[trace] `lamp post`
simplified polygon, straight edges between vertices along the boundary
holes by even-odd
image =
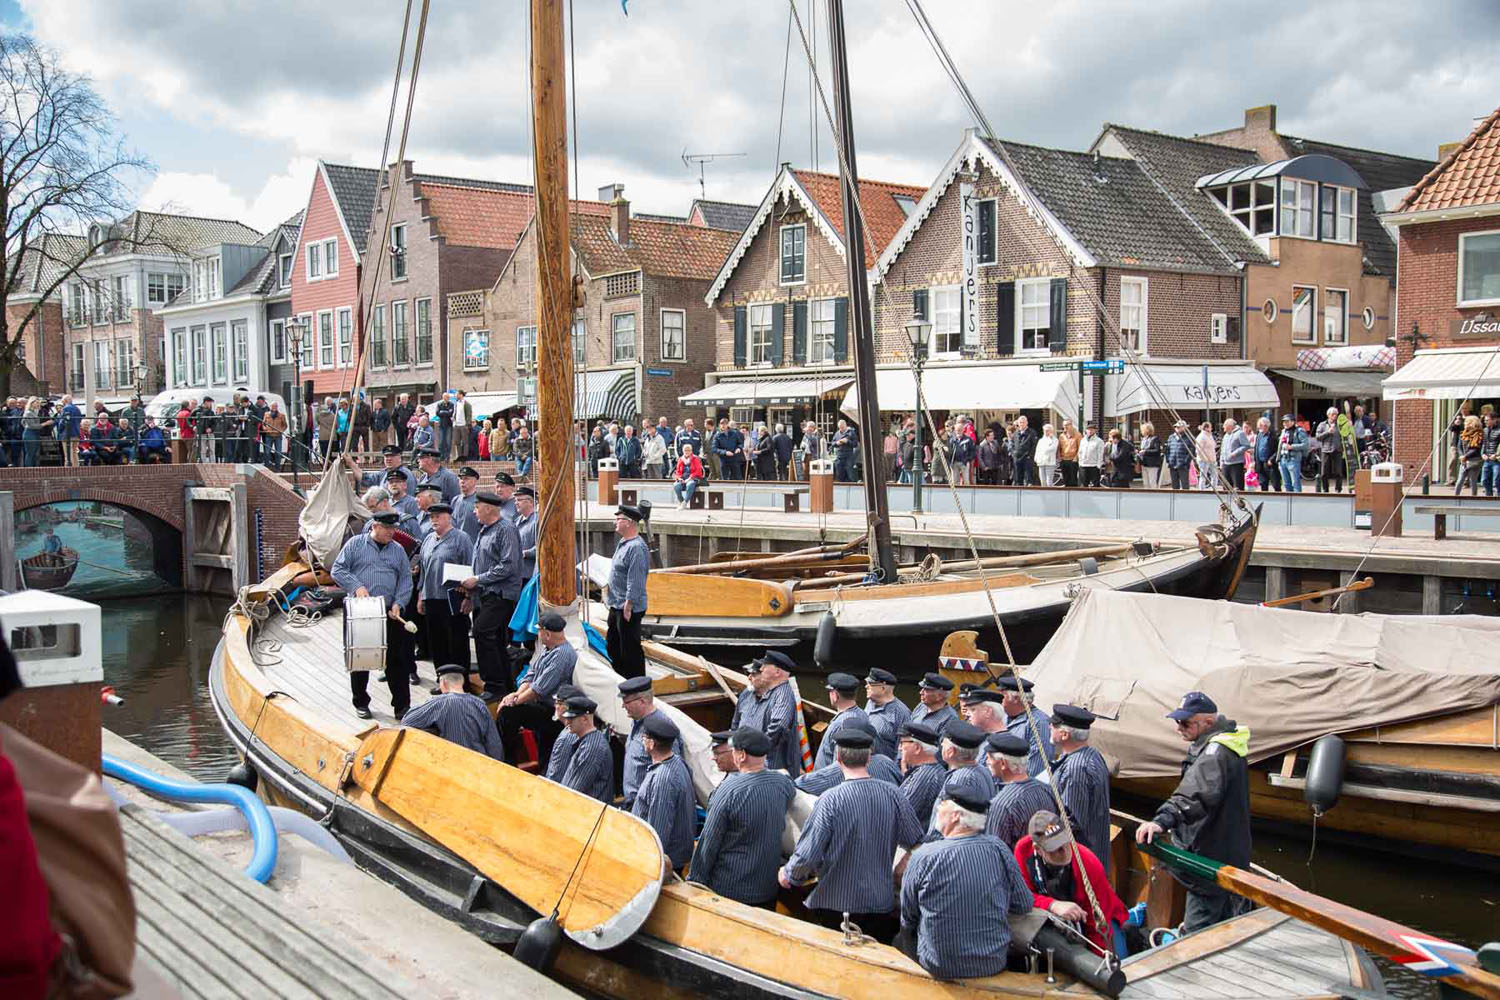
[[[299,317],[290,317],[284,325],[291,345],[294,368],[293,399],[288,405],[292,410],[289,423],[290,437],[288,452],[292,459],[294,492],[301,494],[299,471],[299,467],[295,454],[295,446],[302,433],[302,422],[305,417],[305,408],[302,401],[302,383],[300,377],[300,363],[302,352],[302,341],[307,329],[308,323]]]
[[[923,317],[915,316],[905,326],[910,348],[908,357],[914,377],[916,411],[915,416],[915,428],[916,432],[913,454],[913,467],[911,471],[913,489],[912,512],[918,514],[922,513],[922,480],[924,465],[923,432],[924,401],[921,386],[921,373],[928,356],[928,339],[933,325]]]

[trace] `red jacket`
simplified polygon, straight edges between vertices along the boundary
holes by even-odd
[[[1084,933],[1099,946],[1108,947],[1109,943],[1097,925],[1087,892],[1082,883],[1085,874],[1107,921],[1112,924],[1124,924],[1128,917],[1126,908],[1110,885],[1102,864],[1092,852],[1081,844],[1074,843],[1073,869],[1075,884],[1075,897],[1069,901],[1081,906],[1085,914]],[[1020,838],[1015,847],[1015,856],[1027,884],[1035,895],[1035,907],[1046,909],[1055,901],[1054,897],[1039,893],[1031,864],[1035,852],[1031,835]]]
[[[685,465],[689,462],[686,456],[679,459],[676,465],[675,477],[679,480],[690,478],[697,480],[703,480],[704,474],[701,460],[697,455],[693,455],[685,476]]]

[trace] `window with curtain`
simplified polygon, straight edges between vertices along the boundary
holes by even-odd
[[[231,322],[231,341],[233,345],[233,377],[236,382],[243,382],[249,379],[249,352],[248,323],[244,320],[236,320]]]

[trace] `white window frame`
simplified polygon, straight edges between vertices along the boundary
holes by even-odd
[[[370,343],[370,370],[384,370],[388,365],[390,348],[386,326],[385,304],[381,303],[372,304],[372,313]]]
[[[774,329],[771,303],[755,303],[748,305],[746,319],[746,359],[748,367],[768,367],[772,365],[771,350]],[[757,352],[756,331],[764,331],[764,340]]]
[[[69,304],[68,319],[69,325],[76,328],[86,326],[88,322],[87,293],[84,283],[79,279],[68,284]]]
[[[1217,345],[1227,344],[1227,324],[1228,316],[1224,313],[1212,313],[1210,317],[1210,343]]]
[[[778,232],[778,251],[777,255],[778,271],[778,284],[783,287],[801,286],[807,282],[807,223],[794,223],[780,226]],[[785,245],[786,233],[791,230],[800,230],[802,237],[802,250],[801,257],[802,265],[800,277],[789,280],[786,278],[783,263],[785,255]]]
[[[1358,195],[1356,190],[1347,186],[1331,185],[1321,185],[1319,189],[1320,200],[1324,189],[1332,192],[1333,204],[1333,233],[1322,232],[1323,217],[1321,201],[1319,207],[1319,237],[1322,241],[1346,244],[1356,243],[1358,236]],[[1340,225],[1347,222],[1349,234],[1347,238],[1339,238],[1338,233]],[[1347,196],[1350,208],[1348,212],[1342,210],[1342,201]]]
[[[115,322],[129,322],[133,298],[131,285],[133,275],[115,275],[112,280],[112,316]]]
[[[1292,302],[1288,313],[1292,344],[1317,345],[1320,326],[1319,299],[1317,286],[1293,284],[1292,289]],[[1299,290],[1306,290],[1312,293],[1312,300],[1309,307],[1309,330],[1306,338],[1299,340],[1296,329],[1297,305],[1297,294]]]
[[[686,310],[662,308],[659,315],[660,360],[667,362],[677,362],[682,363],[686,361]],[[676,354],[669,352],[667,336],[667,319],[669,315],[678,318],[677,330],[679,334]]]
[[[217,255],[209,258],[207,263],[208,283],[208,293],[210,299],[217,299],[221,297],[221,260]]]
[[[283,364],[288,362],[288,347],[285,329],[285,319],[274,319],[269,321],[268,337],[270,344],[270,363],[275,364]]]
[[[571,343],[575,365],[583,365],[586,359],[587,335],[586,321],[582,317],[574,319],[571,331]]]
[[[300,366],[304,371],[314,371],[316,355],[314,341],[316,334],[314,323],[315,316],[311,313],[299,314],[298,321],[303,333],[301,341],[301,355]]]
[[[316,324],[314,330],[317,346],[317,369],[332,369],[336,367],[337,356],[333,310],[321,310],[316,313]],[[325,328],[325,318],[327,323]]]
[[[87,353],[84,341],[75,341],[72,346],[72,361],[71,372],[77,385],[69,385],[70,390],[77,392],[83,391],[86,382],[87,360]]]
[[[465,328],[463,332],[462,349],[462,362],[464,371],[481,371],[488,370],[490,366],[491,330],[485,329]],[[472,358],[469,349],[471,338],[476,338],[483,337],[483,353]]]
[[[323,241],[323,275],[325,280],[333,279],[339,277],[340,263],[340,256],[338,248],[338,241],[335,237]]]
[[[104,293],[105,284],[102,278],[91,279],[90,286],[92,305],[92,325],[105,325],[108,321],[108,310]]]
[[[537,366],[537,328],[533,325],[524,325],[516,328],[515,343],[516,367],[518,371],[529,371]]]
[[[308,283],[318,282],[322,280],[322,256],[321,243],[313,242],[305,245],[304,263],[305,279]]]
[[[1348,289],[1332,287],[1324,287],[1322,308],[1320,313],[1323,342],[1325,346],[1347,346],[1349,342],[1349,320],[1350,294]],[[1336,340],[1328,340],[1327,321],[1327,311],[1330,293],[1341,294],[1343,306],[1341,322],[1342,332],[1342,339]]]
[[[811,300],[808,307],[808,333],[807,360],[809,365],[830,365],[836,363],[837,298],[824,298]]]
[[[391,301],[391,335],[392,339],[391,368],[409,368],[411,364],[412,352],[409,333],[409,307],[408,300]],[[399,357],[396,349],[398,342],[402,348]]]
[[[1295,178],[1281,177],[1279,185],[1279,202],[1277,235],[1284,238],[1317,239],[1320,220],[1319,187],[1317,182]],[[1292,218],[1295,224],[1291,230],[1287,228],[1288,204],[1286,196],[1289,191],[1294,195],[1290,206]],[[1303,205],[1303,194],[1311,191],[1311,205]],[[1308,216],[1307,232],[1303,232],[1301,223],[1304,216]]]
[[[620,364],[637,361],[638,356],[637,340],[638,328],[637,314],[633,311],[625,311],[611,314],[611,364]],[[628,319],[629,347],[628,355],[622,353],[620,338],[625,331],[621,323]]]
[[[353,339],[352,308],[344,307],[337,310],[335,329],[335,334],[338,352],[338,366],[344,369],[353,365]]]
[[[93,342],[94,346],[94,389],[111,388],[113,384],[112,347],[112,342],[108,340],[98,340]]]
[[[135,386],[135,373],[134,342],[127,339],[120,339],[115,341],[113,356],[116,373],[116,386],[121,387]]]
[[[295,258],[295,253],[283,253],[278,256],[278,286],[283,289],[291,287],[292,282],[292,276]]]
[[[167,293],[166,272],[148,272],[146,277],[147,285],[147,305],[164,305],[168,300]],[[152,286],[156,282],[159,278],[160,294],[155,293]]]
[[[933,358],[946,359],[961,357],[963,329],[962,316],[962,290],[960,285],[933,286],[928,289],[928,319],[931,324],[928,348]],[[952,318],[951,328],[940,329],[939,312]],[[938,299],[940,295],[945,299],[951,299],[951,303],[940,308]],[[939,337],[949,338],[949,345],[944,345]],[[943,349],[950,345],[952,349]]]
[[[389,266],[390,282],[407,281],[409,271],[407,261],[408,246],[406,236],[407,223],[398,223],[390,225],[390,232],[388,252],[391,256]],[[400,273],[396,273],[399,267]]]
[[[171,381],[174,387],[189,385],[188,354],[189,349],[188,338],[188,331],[186,327],[172,328],[171,335],[173,366],[173,377]]]
[[[1122,350],[1124,345],[1126,325],[1127,310],[1139,309],[1139,318],[1138,335],[1132,349],[1139,354],[1148,356],[1149,282],[1147,278],[1138,276],[1121,276],[1119,320],[1121,332]],[[1126,303],[1125,291],[1126,287],[1138,287],[1140,291],[1140,301],[1138,305]]]
[[[191,375],[191,385],[204,386],[208,384],[209,372],[209,356],[208,329],[206,323],[189,327]]]
[[[228,385],[229,368],[230,361],[227,324],[220,322],[208,324],[208,336],[210,348],[210,380],[213,385]]]
[[[1489,236],[1500,236],[1500,229],[1463,233],[1459,235],[1458,242],[1456,295],[1455,302],[1458,307],[1474,307],[1500,305],[1500,297],[1483,298],[1470,300],[1464,298],[1464,266],[1466,242],[1471,238]]]
[[[1051,316],[1050,311],[1050,295],[1051,278],[1017,279],[1015,293],[1014,352],[1015,356],[1032,356],[1051,355],[1050,339]],[[1045,309],[1045,322],[1033,329],[1046,329],[1049,341],[1048,347],[1025,347],[1025,311],[1028,307],[1034,310],[1039,307]],[[1042,303],[1025,304],[1025,288],[1041,288],[1043,294]]]
[[[249,339],[248,320],[240,319],[229,322],[229,336],[231,348],[231,370],[233,374],[233,381],[238,384],[248,382],[250,377],[249,362]]]
[[[416,367],[429,368],[435,364],[435,352],[433,346],[433,338],[431,304],[431,298],[419,298],[413,300],[412,315],[413,343],[413,360]],[[425,339],[427,351],[425,361],[422,356],[422,347],[424,340],[424,325],[426,329]]]

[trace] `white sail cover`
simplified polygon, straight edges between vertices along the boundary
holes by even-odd
[[[1166,716],[1191,689],[1207,692],[1224,714],[1251,729],[1251,759],[1257,761],[1331,733],[1345,732],[1484,707],[1500,701],[1500,677],[1492,659],[1500,633],[1500,618],[1472,616],[1407,616],[1326,614],[1179,597],[1084,589],[1057,632],[1025,674],[1036,683],[1036,703],[1048,711],[1054,703],[1077,704],[1105,717],[1093,726],[1091,744],[1120,761],[1120,778],[1176,777],[1185,748]]]
[[[361,526],[370,516],[370,512],[355,494],[341,464],[335,474],[325,474],[317,481],[299,515],[299,534],[307,549],[322,567],[330,569],[343,544],[353,516]]]

